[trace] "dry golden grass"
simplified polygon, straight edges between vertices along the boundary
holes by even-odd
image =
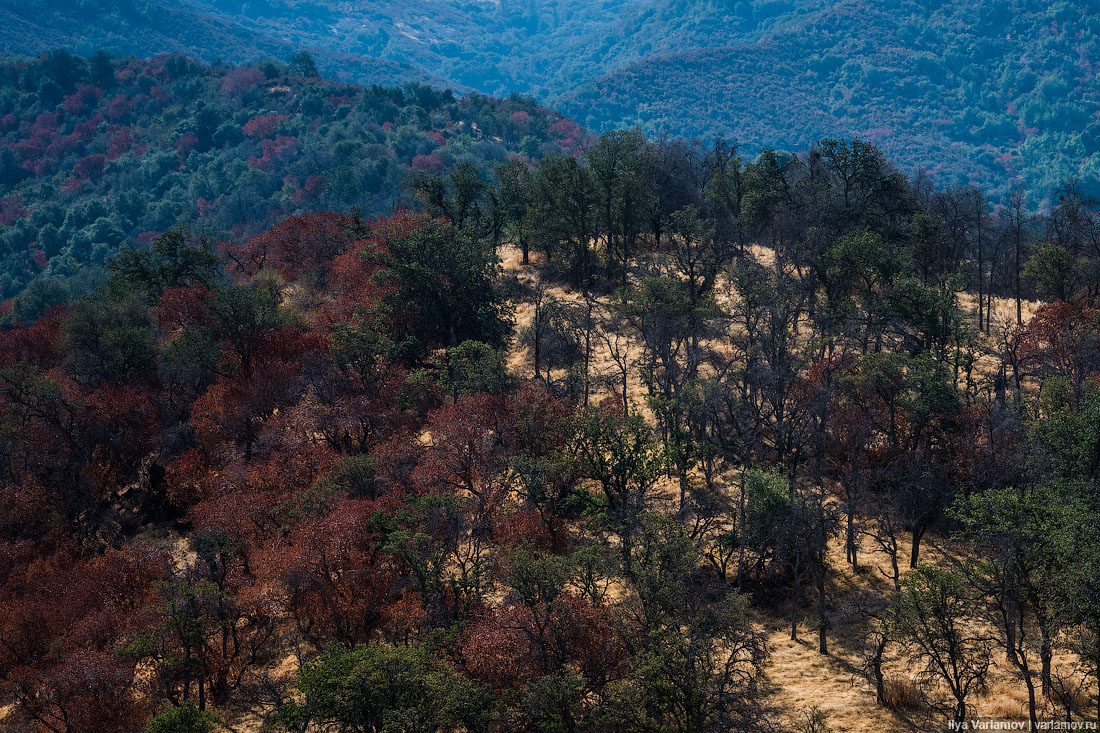
[[[984,716],[1001,720],[1022,720],[1028,717],[1028,709],[1026,691],[1022,682],[1015,681],[1003,676],[989,686],[985,694],[977,700],[978,706]]]
[[[895,660],[888,665],[886,694],[889,706],[877,705],[872,688],[859,676],[865,636],[869,630],[867,619],[835,623],[829,632],[830,655],[822,655],[817,652],[816,632],[809,624],[809,615],[799,629],[800,641],[791,641],[789,619],[782,614],[773,617],[756,611],[756,621],[765,630],[772,653],[767,672],[772,688],[769,700],[783,721],[797,720],[815,706],[825,715],[832,731],[878,731],[939,729],[943,724],[923,706],[922,692],[906,659]],[[835,539],[830,549],[829,599],[834,613],[864,594],[887,596],[893,583],[886,577],[890,565],[885,555],[866,546],[860,553],[861,572],[853,572],[845,557],[842,538]],[[987,693],[972,700],[973,714],[1007,720],[1027,719],[1026,687],[1005,664],[994,664]],[[994,298],[990,335],[978,335],[983,352],[978,367],[979,376],[987,377],[994,372],[1000,330],[1015,323],[1015,301],[1009,298]],[[921,546],[920,561],[938,564],[961,559],[969,548],[928,539]],[[608,393],[602,379],[617,369],[601,339],[596,341],[593,356],[594,401]],[[503,268],[528,288],[533,288],[538,276],[538,264],[522,265],[518,250],[503,249]],[[644,408],[646,391],[636,371],[642,352],[640,344],[631,343],[628,350],[636,366],[628,385],[628,395],[635,404]],[[531,354],[517,339],[508,359],[509,368],[523,376],[534,374]],[[515,311],[517,336],[531,324],[534,309],[530,302],[519,302]],[[549,284],[546,291],[553,298],[581,304],[581,294],[556,284]],[[976,295],[961,292],[958,305],[976,329]],[[754,245],[748,251],[766,266],[774,262],[772,251]],[[903,536],[898,544],[902,573],[908,568],[910,542]],[[1026,321],[1041,303],[1024,300],[1021,312]],[[658,492],[666,501],[674,498],[677,488],[671,482]],[[723,348],[723,343],[712,343],[711,348]],[[730,305],[733,296],[723,295]]]
[[[849,656],[834,652],[827,656],[818,653],[815,642],[810,640],[808,631],[802,630],[806,637],[797,642],[791,641],[787,624],[783,621],[767,619],[767,626],[771,657],[766,671],[773,688],[768,701],[776,707],[783,718],[789,718],[812,706],[816,706],[826,714],[830,727],[838,731],[876,730],[883,731],[916,730],[910,722],[896,712],[876,705],[874,691],[864,686],[856,673],[857,667]]]
[[[1014,298],[993,297],[991,302],[990,329],[991,336],[995,336],[1003,327],[1012,325],[1016,323],[1016,311]],[[960,292],[957,297],[959,307],[963,314],[967,316],[972,326],[976,329],[978,311],[976,293],[966,292]],[[1043,302],[1024,299],[1021,302],[1021,316],[1023,322],[1027,322]]]
[[[776,724],[792,724],[806,718],[807,712],[816,708],[826,719],[829,731],[918,731],[943,729],[943,721],[927,711],[911,665],[904,659],[889,662],[886,672],[886,706],[877,704],[873,689],[860,675],[864,640],[870,628],[866,616],[835,618],[829,633],[830,654],[818,654],[816,634],[808,614],[799,627],[800,641],[790,640],[790,621],[782,611],[772,615],[754,609],[754,620],[765,633],[772,654],[766,670],[770,684],[769,701],[776,711]],[[884,573],[890,568],[886,556],[867,545],[860,551],[861,572],[854,572],[845,557],[841,536],[830,545],[829,604],[834,617],[846,616],[840,611],[865,596],[887,597],[893,584]],[[1027,715],[1026,688],[998,655],[986,693],[972,701],[973,715],[1008,720],[1025,720]],[[533,376],[532,355],[518,338],[533,320],[534,308],[528,300],[514,302],[515,336],[506,364],[512,372],[523,377]],[[994,297],[991,335],[978,337],[986,353],[981,356],[977,371],[986,376],[992,373],[1000,327],[1015,323],[1015,301]],[[503,270],[529,292],[535,285],[542,262],[540,254],[531,253],[531,263],[524,266],[519,249],[504,246],[501,251]],[[613,392],[608,379],[618,370],[602,339],[595,339],[592,360],[593,402]],[[929,537],[921,546],[921,562],[945,563],[965,553],[966,549]],[[646,390],[636,370],[642,353],[641,344],[630,342],[627,350],[635,365],[628,383],[628,396],[644,415]],[[262,720],[252,712],[226,715],[226,731],[259,733]],[[583,303],[581,294],[557,284],[547,284],[546,294],[566,302]],[[961,292],[958,305],[976,329],[976,296]],[[281,679],[290,680],[297,671],[297,657],[289,655],[274,670]],[[657,494],[671,506],[678,492],[675,482],[663,480]],[[774,264],[774,254],[765,247],[749,246],[749,253],[766,266]],[[908,538],[902,537],[898,545],[902,573],[907,569],[910,547]],[[630,591],[618,582],[608,588],[608,598],[621,601]],[[286,296],[297,306],[307,308],[316,305],[294,291]],[[1024,301],[1023,318],[1028,320],[1040,303]],[[1086,708],[1092,701],[1087,693],[1073,703]],[[737,477],[727,477],[727,485],[735,486]],[[721,349],[726,346],[717,342],[709,347]]]
[[[923,700],[918,681],[905,677],[890,677],[883,678],[883,705],[893,711],[916,711],[922,706]]]

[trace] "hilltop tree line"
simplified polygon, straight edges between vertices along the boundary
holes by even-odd
[[[768,704],[766,636],[754,619],[766,613],[829,654],[837,623],[861,624],[867,643],[865,674],[883,705],[893,705],[891,665],[906,659],[927,708],[964,721],[999,654],[1029,694],[1030,713],[1086,717],[1073,692],[1097,681],[1100,567],[1097,555],[1100,325],[1095,305],[1097,205],[1068,185],[1047,217],[1029,215],[1021,196],[995,208],[975,189],[936,191],[925,180],[907,181],[868,143],[824,140],[800,156],[769,151],[747,162],[733,145],[655,141],[628,130],[587,141],[584,152],[409,175],[406,194],[422,208],[368,221],[354,212],[295,215],[253,236],[223,242],[177,227],[107,260],[106,281],[86,297],[0,332],[0,691],[16,731],[208,731],[217,717],[253,711],[279,730],[760,731],[787,724]],[[830,593],[839,565],[886,568],[888,590],[839,609]],[[967,545],[967,562],[924,564],[930,537]],[[534,280],[505,275],[500,256],[512,245]],[[1050,301],[1025,314],[1024,302],[1038,292]],[[1076,668],[1054,659],[1069,650]]]

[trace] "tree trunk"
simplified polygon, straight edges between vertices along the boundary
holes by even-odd
[[[533,335],[533,351],[534,371],[535,381],[541,381],[540,365],[541,359],[541,345],[540,330],[536,322]]]
[[[1021,287],[1021,242],[1018,234],[1015,249],[1015,293],[1016,319],[1017,325],[1022,324]]]
[[[1020,664],[1016,650],[1016,623],[1010,618],[1005,620],[1006,644],[1006,660],[1010,663],[1018,667]]]
[[[966,717],[966,707],[965,698],[957,698],[957,703],[955,713],[955,723],[959,725],[961,730],[961,725],[965,723]]]
[[[910,569],[913,569],[917,567],[919,560],[919,546],[925,530],[919,523],[912,531],[912,543],[910,561]]]
[[[590,378],[591,366],[590,368],[592,350],[591,345],[591,337],[593,326],[593,322],[592,315],[593,305],[591,300],[587,300],[586,305],[587,306],[586,317],[584,341],[584,353],[583,400],[583,404],[586,409],[589,405],[590,399]]]
[[[847,513],[846,543],[847,557],[852,567],[853,571],[858,573],[859,569],[858,563],[857,550],[855,539],[854,518],[854,506],[849,505]]]
[[[893,582],[895,591],[900,591],[901,587],[900,582],[900,571],[896,541],[892,541],[892,549],[890,556]]]
[[[1023,676],[1028,692],[1028,705],[1030,725],[1030,730],[1039,730],[1037,718],[1037,706],[1034,682],[1029,673],[1024,672]]]
[[[820,560],[819,575],[817,583],[818,589],[818,599],[819,653],[823,655],[828,655],[827,631],[828,627],[828,622],[826,612],[826,572],[824,554],[822,549],[822,556]]]
[[[742,472],[739,496],[738,519],[738,553],[736,586],[739,591],[742,589],[743,571],[745,558],[745,542],[747,499],[746,492],[746,476],[747,468],[743,468]]]
[[[983,325],[989,317],[982,308],[982,300],[985,295],[985,283],[983,280],[981,272],[983,268],[981,257],[981,246],[979,243],[978,248],[978,330],[981,331]],[[989,303],[991,308],[993,303]]]
[[[1043,696],[1048,699],[1051,695],[1051,667],[1053,652],[1050,638],[1046,630],[1042,628],[1040,651],[1041,667],[1040,676]]]
[[[875,646],[870,662],[870,671],[874,680],[876,695],[876,702],[880,705],[885,705],[885,690],[884,677],[882,668],[884,655],[887,642],[887,638],[885,634],[881,634]]]
[[[1097,655],[1094,661],[1094,666],[1095,676],[1097,680],[1097,720],[1100,721],[1100,644],[1096,644]]]
[[[1021,675],[1028,690],[1029,717],[1032,730],[1037,730],[1037,706],[1034,682],[1031,671],[1024,642],[1025,629],[1024,624],[1024,615],[1025,611],[1022,599],[1017,599],[1014,605],[1016,609],[1015,620],[1009,617],[1009,621],[1006,625],[1006,638],[1009,643],[1009,658]]]
[[[792,601],[791,622],[791,640],[797,642],[798,638],[797,634],[798,628],[798,613],[801,594],[800,559],[796,559],[794,569],[794,592]]]

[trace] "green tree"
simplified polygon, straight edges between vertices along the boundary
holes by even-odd
[[[521,249],[523,265],[529,264],[529,254],[532,236],[531,222],[529,214],[531,203],[532,172],[525,162],[517,159],[512,159],[498,166],[495,170],[500,211],[505,236]]]
[[[283,705],[277,716],[277,724],[287,731],[307,731],[311,726],[364,733],[436,733],[440,731],[479,731],[484,729],[489,699],[476,685],[460,675],[423,645],[396,647],[380,644],[370,644],[349,649],[333,644],[321,656],[305,665],[296,684],[303,699]]]
[[[1042,244],[1035,248],[1023,268],[1023,274],[1034,282],[1042,295],[1049,299],[1065,300],[1070,296],[1071,274],[1071,257],[1064,247],[1054,244]]]
[[[292,73],[298,76],[309,78],[320,78],[320,74],[313,58],[309,52],[302,50],[291,55],[289,59],[289,65]]]
[[[966,721],[968,698],[985,687],[990,666],[993,640],[982,633],[975,599],[964,575],[956,571],[921,565],[904,577],[901,590],[894,598],[885,615],[884,625],[888,637],[909,652],[917,665],[920,677],[926,685],[943,685],[950,693],[950,702],[946,703],[933,696],[930,700],[934,706],[947,713],[955,723]]]
[[[881,335],[882,310],[881,292],[890,282],[896,271],[896,266],[886,249],[881,237],[876,233],[864,230],[842,236],[825,251],[824,283],[828,314],[837,322],[852,320],[860,328],[853,334],[858,339],[864,352],[868,350],[871,340]]]
[[[145,726],[145,733],[211,733],[215,727],[216,717],[211,711],[200,710],[192,701],[185,701],[179,706],[169,708],[156,716]]]
[[[638,236],[647,220],[648,212],[655,204],[650,168],[653,162],[647,142],[640,130],[605,132],[588,153],[587,162],[599,204],[598,225],[603,234],[609,277],[619,277],[622,287],[627,284],[627,274]]]
[[[628,416],[614,410],[590,409],[582,426],[581,459],[580,469],[583,475],[597,483],[603,491],[602,510],[605,520],[612,531],[619,535],[624,559],[629,558],[633,536],[640,526],[642,514],[646,511],[651,500],[651,492],[665,464],[665,456],[654,440],[650,429],[641,416],[634,414]]]
[[[593,273],[593,256],[591,244],[596,235],[597,197],[596,189],[590,171],[568,155],[543,158],[536,169],[531,190],[531,221],[540,246],[546,253],[549,264],[563,267],[568,278],[587,290]]]
[[[248,285],[231,285],[218,291],[207,305],[207,311],[214,321],[214,333],[230,347],[231,352],[235,357],[235,362],[225,366],[245,379],[251,378],[255,364],[264,345],[265,337],[284,324],[284,314],[279,306],[277,296],[267,287]]]
[[[146,292],[154,302],[169,288],[200,285],[209,288],[215,287],[220,278],[220,260],[214,249],[214,240],[209,237],[193,237],[181,228],[174,228],[157,237],[148,251],[133,249],[123,250],[108,266],[114,275],[108,286],[123,290],[133,288]]]
[[[442,386],[450,393],[453,401],[457,401],[460,396],[482,393],[501,394],[510,383],[506,365],[506,353],[482,342],[467,340],[455,347],[446,350],[441,371]]]
[[[503,214],[498,208],[499,202],[496,192],[491,190],[482,178],[477,166],[469,161],[461,161],[447,176],[416,174],[411,178],[411,185],[416,191],[416,195],[431,215],[445,217],[460,230],[466,231],[472,236],[496,232],[492,218]]]
[[[155,368],[157,361],[156,329],[149,307],[139,295],[119,295],[102,292],[76,304],[63,321],[62,327],[68,354],[68,366],[79,381],[90,383],[108,381],[119,382],[142,375],[147,376]]]
[[[1060,580],[1079,560],[1071,560],[1067,553],[1073,545],[1071,532],[1075,525],[1074,517],[1085,508],[1067,500],[1060,491],[1049,483],[991,490],[959,499],[954,510],[966,529],[966,533],[989,552],[989,559],[973,570],[973,575],[990,604],[1003,635],[1002,641],[1009,660],[1018,671],[1027,688],[1032,729],[1037,728],[1037,698],[1033,679],[1035,670],[1034,657],[1039,657],[1043,694],[1048,696],[1053,642],[1062,621],[1058,606],[1066,600]]]
[[[683,525],[666,516],[646,515],[630,561],[630,580],[639,596],[640,614],[637,620],[645,635],[634,661],[633,683],[637,686],[641,705],[655,730],[704,731],[754,730],[765,726],[761,701],[764,664],[768,656],[765,641],[749,620],[745,600],[723,583],[709,585],[699,577],[698,569],[702,559],[697,546]]]
[[[113,88],[116,84],[115,74],[111,62],[111,56],[100,48],[91,57],[89,61],[89,67],[90,77],[92,84],[102,89],[107,90]]]
[[[412,231],[386,236],[384,251],[371,256],[382,266],[375,278],[394,288],[386,302],[394,321],[396,333],[406,334],[406,341],[398,347],[412,360],[422,358],[429,349],[445,346],[452,347],[469,340],[482,342],[495,347],[504,346],[511,333],[511,325],[505,308],[506,299],[501,280],[499,260],[490,247],[447,222],[425,219]]]

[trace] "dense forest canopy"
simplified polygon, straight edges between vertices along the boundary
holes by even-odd
[[[649,133],[739,139],[753,155],[765,147],[799,150],[824,137],[862,137],[876,143],[910,175],[918,167],[933,170],[944,185],[979,185],[991,193],[1006,194],[1017,178],[1035,190],[1051,190],[1068,177],[1080,178],[1095,196],[1100,174],[1097,76],[1100,22],[1090,3],[1002,0],[955,2],[843,0],[611,0],[597,4],[580,0],[527,0],[523,2],[274,0],[244,3],[219,0],[81,1],[37,0],[0,7],[0,48],[33,55],[65,46],[89,56],[96,48],[148,57],[168,51],[240,63],[270,56],[285,58],[300,46],[312,49],[324,74],[348,81],[423,81],[502,96],[517,92],[554,106],[594,131],[639,125]]]
[[[824,138],[798,154],[661,138],[623,129],[596,136],[522,98],[461,97],[427,87],[367,88],[317,80],[309,55],[256,67],[202,66],[175,55],[141,62],[55,53],[3,66],[6,288],[36,280],[6,305],[0,352],[0,725],[15,731],[206,733],[217,725],[290,731],[823,731],[842,710],[783,705],[773,657],[803,648],[858,682],[854,724],[925,727],[997,713],[991,687],[1019,705],[1007,715],[1082,722],[1100,712],[1100,377],[1100,204],[1073,181],[1042,195],[1054,203],[1040,216],[1018,188],[996,207],[978,187],[935,188],[927,177],[907,178],[870,142]]]
[[[357,210],[368,218],[414,202],[404,185],[411,174],[446,170],[467,162],[484,171],[512,157],[537,158],[548,152],[570,152],[583,141],[576,125],[524,98],[493,99],[473,93],[460,97],[424,86],[364,87],[320,80],[308,54],[289,65],[269,61],[256,66],[202,66],[181,56],[160,56],[150,61],[115,60],[100,52],[86,60],[60,51],[29,61],[0,63],[0,295],[11,299],[33,281],[33,288],[13,305],[20,321],[87,291],[103,280],[107,261],[125,245],[148,244],[154,236],[177,225],[218,239],[251,237],[292,213]]]

